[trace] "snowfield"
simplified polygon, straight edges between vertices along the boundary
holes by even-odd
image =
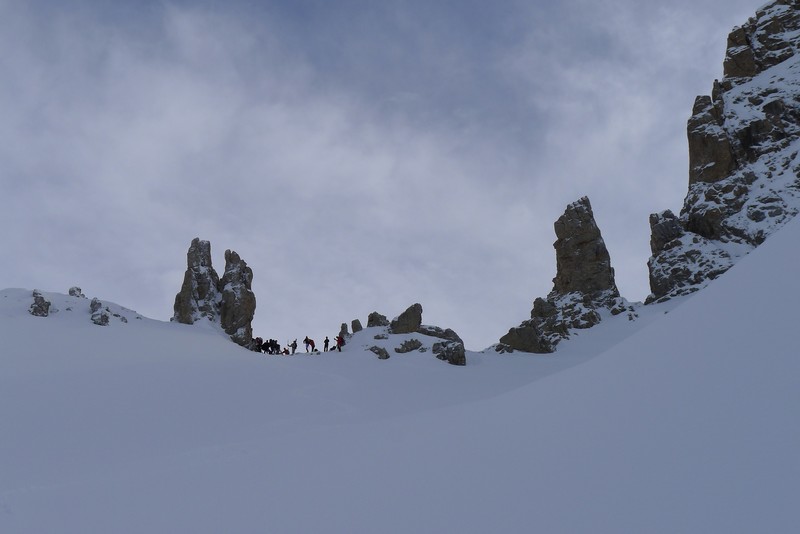
[[[318,355],[266,356],[243,350],[210,328],[154,321],[107,302],[115,316],[106,328],[89,322],[89,300],[44,292],[58,311],[45,318],[30,316],[31,290],[8,289],[0,292],[0,528],[2,533],[294,533],[562,532],[621,533],[796,532],[800,521],[800,372],[797,319],[800,226],[794,220],[702,292],[666,304],[640,308],[638,321],[619,316],[562,343],[554,355],[467,353],[467,367],[454,367],[438,360],[429,351],[395,354],[383,362],[369,351],[376,329],[360,331],[342,351]]]

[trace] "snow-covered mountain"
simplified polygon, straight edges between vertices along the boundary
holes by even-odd
[[[562,339],[555,354],[466,352],[467,366],[443,364],[452,332],[421,325],[421,307],[413,306],[392,325],[384,320],[352,333],[342,351],[288,356],[258,354],[229,341],[229,333],[215,321],[157,322],[117,304],[86,298],[77,287],[65,294],[16,288],[0,292],[0,533],[437,532],[789,533],[800,525],[800,362],[795,334],[800,228],[797,220],[798,138],[793,125],[798,107],[797,0],[777,0],[761,8],[755,18],[731,34],[725,77],[708,100],[698,99],[688,132],[717,155],[710,159],[696,152],[687,202],[679,217],[666,212],[652,218],[654,240],[652,266],[661,270],[664,293],[655,292],[651,304],[631,306],[620,297],[587,200],[576,203],[561,226],[580,229],[564,238],[558,262],[567,262],[585,247],[598,263],[582,275],[581,284],[603,298],[573,300],[575,277],[556,278],[559,299],[571,298],[568,319],[581,326]],[[197,302],[203,285],[187,274],[185,295]],[[542,299],[541,321],[555,316]],[[222,300],[215,292],[210,299],[219,314]]]
[[[31,291],[3,290],[0,295],[0,531],[6,533],[89,532],[793,532],[799,522],[800,369],[795,332],[799,226],[795,220],[703,291],[649,307],[639,321],[607,320],[575,337],[554,355],[469,353],[467,367],[445,366],[430,354],[416,351],[381,361],[367,349],[381,328],[364,328],[341,351],[316,355],[266,356],[238,347],[215,329],[149,320],[108,302],[103,304],[121,317],[102,327],[92,324],[89,299],[44,293],[58,311],[45,318],[30,315]]]

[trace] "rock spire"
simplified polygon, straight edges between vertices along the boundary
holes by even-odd
[[[181,289],[175,299],[173,321],[185,324],[192,324],[204,319],[217,323],[234,342],[245,347],[250,347],[252,340],[252,322],[256,306],[256,300],[251,288],[253,275],[252,271],[236,252],[229,250],[225,252],[226,265],[223,277],[219,277],[212,265],[210,242],[194,238],[191,243],[187,256],[187,267]]]
[[[554,223],[557,239],[555,243],[557,270],[553,289],[545,299],[537,298],[534,302],[530,318],[517,327],[511,328],[496,347],[500,352],[517,350],[538,353],[551,353],[562,339],[568,338],[570,329],[584,329],[598,324],[604,311],[617,314],[626,310],[626,301],[620,297],[615,281],[609,254],[594,218],[589,199],[584,197],[566,207],[565,213]]]

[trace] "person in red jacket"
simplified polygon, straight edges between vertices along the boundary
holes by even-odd
[[[339,352],[341,352],[341,348],[344,344],[344,340],[342,336],[341,335],[337,335],[339,336],[336,336],[336,347]]]

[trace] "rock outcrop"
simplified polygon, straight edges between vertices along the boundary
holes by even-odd
[[[387,317],[381,314],[376,311],[369,314],[368,319],[367,328],[375,327],[383,327],[390,326],[390,322]]]
[[[227,249],[225,255],[226,265],[224,274],[219,283],[219,292],[221,296],[219,311],[220,323],[224,331],[238,344],[245,347],[250,347],[253,339],[252,332],[252,322],[256,307],[256,298],[251,288],[253,275],[252,269],[240,257],[237,253]]]
[[[229,250],[225,252],[226,265],[223,277],[219,277],[212,265],[210,242],[195,238],[191,243],[187,256],[187,268],[181,289],[175,299],[173,321],[185,324],[191,324],[204,319],[216,323],[238,344],[249,348],[253,342],[252,333],[252,322],[256,307],[256,299],[252,289],[253,271],[236,252]]]
[[[495,348],[500,352],[517,350],[536,353],[551,353],[562,339],[568,338],[570,330],[589,328],[599,323],[603,312],[618,314],[628,310],[627,303],[620,295],[616,286],[608,252],[594,218],[590,203],[586,196],[567,206],[564,213],[554,224],[557,240],[554,244],[556,254],[557,274],[553,280],[554,286],[546,299],[538,298],[534,301],[531,318],[515,328],[511,328]]]
[[[667,211],[650,216],[652,257],[649,262],[651,293],[646,302],[658,302],[696,291],[731,267],[736,261],[797,214],[800,204],[800,57],[800,3],[796,0],[778,0],[765,5],[744,25],[733,30],[729,35],[722,80],[714,82],[711,96],[697,96],[687,127],[689,150],[689,189],[679,216]]]
[[[418,350],[424,346],[421,341],[417,339],[411,339],[404,342],[398,347],[395,348],[394,351],[399,354],[403,354]]]
[[[434,343],[432,351],[437,358],[441,360],[446,361],[452,365],[461,366],[466,366],[466,358],[464,345],[462,343],[453,341],[443,341],[445,342]]]
[[[210,242],[194,238],[187,253],[187,268],[181,289],[175,299],[173,320],[183,324],[192,324],[204,318],[213,322],[218,320],[221,301],[221,295],[219,289],[220,278],[212,265]]]
[[[86,297],[82,292],[81,288],[77,286],[72,286],[68,291],[69,296],[80,298],[86,298]]]
[[[93,298],[90,303],[91,322],[99,326],[107,326],[109,323],[111,315],[110,311],[105,307],[99,299]]]
[[[422,317],[423,309],[421,304],[415,303],[408,308],[391,322],[384,316],[376,312],[371,313],[368,318],[367,328],[377,328],[381,329],[380,333],[372,336],[374,340],[387,341],[386,345],[391,347],[393,338],[399,341],[399,345],[394,346],[393,351],[399,354],[403,354],[414,351],[424,352],[431,350],[438,359],[446,361],[454,365],[466,365],[466,351],[462,340],[454,330],[422,324]],[[389,353],[385,348],[376,345],[368,349],[378,355],[379,359],[389,359]],[[407,334],[419,334],[428,338],[434,338],[444,340],[432,343],[430,339],[409,338]],[[360,321],[356,320],[353,323],[353,335],[362,330]],[[345,332],[347,327],[345,322],[341,327]]]
[[[362,324],[359,319],[353,319],[351,323],[352,330],[353,334],[354,334],[363,330],[363,328]]]
[[[391,333],[396,334],[403,334],[416,332],[418,328],[422,325],[422,314],[423,310],[421,304],[415,303],[397,317],[391,321],[390,328]]]
[[[46,300],[40,291],[36,290],[32,291],[33,302],[29,308],[29,313],[34,316],[39,317],[48,317],[49,315],[51,304],[48,300]]]

